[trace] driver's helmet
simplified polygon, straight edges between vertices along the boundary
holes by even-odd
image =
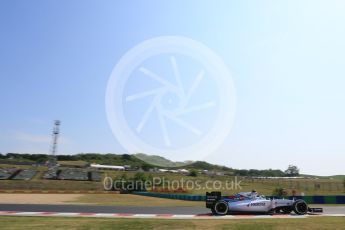
[[[258,192],[257,194],[256,190],[252,190],[251,195],[250,193],[251,197],[253,197],[254,198],[258,196]]]

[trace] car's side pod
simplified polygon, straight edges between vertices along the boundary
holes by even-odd
[[[206,192],[206,208],[213,208],[216,202],[221,199],[221,192],[215,191],[211,191],[213,192]]]

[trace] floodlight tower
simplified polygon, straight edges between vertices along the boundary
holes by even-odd
[[[57,150],[57,142],[59,134],[59,127],[61,123],[59,120],[55,120],[52,134],[52,140],[51,153],[50,155],[51,159],[49,163],[50,163],[50,166],[56,166],[57,162],[56,156]]]

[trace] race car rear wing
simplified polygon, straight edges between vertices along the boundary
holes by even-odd
[[[206,192],[206,208],[210,208],[214,207],[214,205],[217,201],[221,199],[221,192],[217,192],[214,191],[210,192]]]

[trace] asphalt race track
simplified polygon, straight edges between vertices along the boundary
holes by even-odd
[[[123,206],[112,206],[72,205],[47,205],[25,204],[0,204],[0,211],[7,211],[30,212],[53,212],[76,213],[115,213],[138,214],[162,214],[185,215],[192,215],[205,214],[210,213],[210,210],[202,207],[145,207]],[[345,214],[345,206],[321,206],[312,205],[318,207],[324,207],[324,214]]]
[[[209,209],[196,207],[145,207],[123,206],[111,206],[73,205],[47,205],[25,204],[0,204],[0,211],[12,211],[35,212],[73,212],[96,213],[117,213],[140,214],[186,214],[186,215],[190,214],[209,213]]]

